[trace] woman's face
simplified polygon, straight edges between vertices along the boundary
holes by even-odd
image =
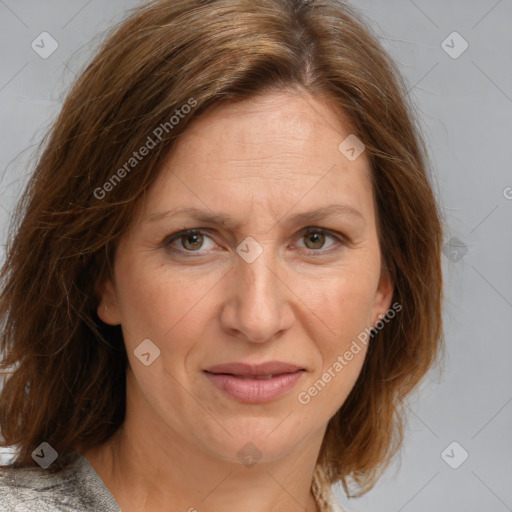
[[[325,99],[276,91],[235,105],[217,107],[191,123],[161,170],[140,211],[117,247],[113,279],[103,285],[98,313],[106,323],[121,324],[129,360],[127,395],[131,410],[144,415],[148,429],[178,439],[216,457],[235,461],[251,450],[267,461],[291,452],[307,440],[322,437],[328,421],[342,405],[358,377],[367,349],[358,336],[385,314],[391,303],[392,283],[382,272],[368,159],[364,152],[355,160],[350,149],[343,154],[338,147],[351,132],[350,124]],[[178,234],[184,230],[198,230],[190,234]]]

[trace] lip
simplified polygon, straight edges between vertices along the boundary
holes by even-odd
[[[251,364],[236,362],[213,366],[203,371],[209,380],[219,389],[235,400],[246,403],[262,403],[274,400],[285,394],[293,388],[306,370],[302,367],[292,364],[276,361],[271,361],[260,364]],[[271,378],[261,378],[272,374]]]
[[[296,365],[279,361],[270,361],[258,364],[253,364],[241,362],[232,362],[213,366],[205,369],[206,372],[219,374],[219,373],[250,377],[253,376],[263,376],[273,374],[292,373],[305,368]]]

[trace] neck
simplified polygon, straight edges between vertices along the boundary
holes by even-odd
[[[311,491],[313,472],[325,430],[316,432],[291,452],[271,461],[261,461],[251,466],[223,459],[192,444],[176,433],[168,431],[162,425],[154,426],[147,420],[150,411],[141,411],[139,405],[136,413],[128,401],[125,422],[115,435],[103,445],[82,452],[113,495],[123,512],[200,512],[220,511],[227,512],[283,512],[320,512]]]

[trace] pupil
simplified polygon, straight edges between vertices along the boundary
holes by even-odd
[[[324,239],[324,235],[320,233],[314,233],[309,235],[310,241],[311,239],[314,246],[313,248],[318,248],[322,246],[323,244]]]
[[[190,247],[193,248],[191,249],[198,248],[201,246],[201,235],[199,234],[190,234],[192,235],[187,235],[185,239],[185,244],[184,244],[186,248],[191,248],[186,246],[188,245],[193,245],[196,244],[196,247]],[[195,239],[195,241],[193,241],[189,244],[189,243],[191,239]],[[198,243],[199,247],[197,247]]]

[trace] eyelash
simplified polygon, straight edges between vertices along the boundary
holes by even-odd
[[[207,251],[191,251],[184,249],[177,249],[171,245],[176,240],[178,240],[188,235],[192,235],[199,234],[212,239],[207,230],[201,229],[188,229],[167,236],[162,245],[173,253],[185,257],[198,257]],[[321,233],[335,239],[343,246],[349,246],[350,242],[347,238],[340,234],[324,228],[314,227],[307,227],[300,231],[299,239],[311,234]],[[331,248],[325,249],[306,249],[313,256],[321,256],[330,253],[338,248]]]

